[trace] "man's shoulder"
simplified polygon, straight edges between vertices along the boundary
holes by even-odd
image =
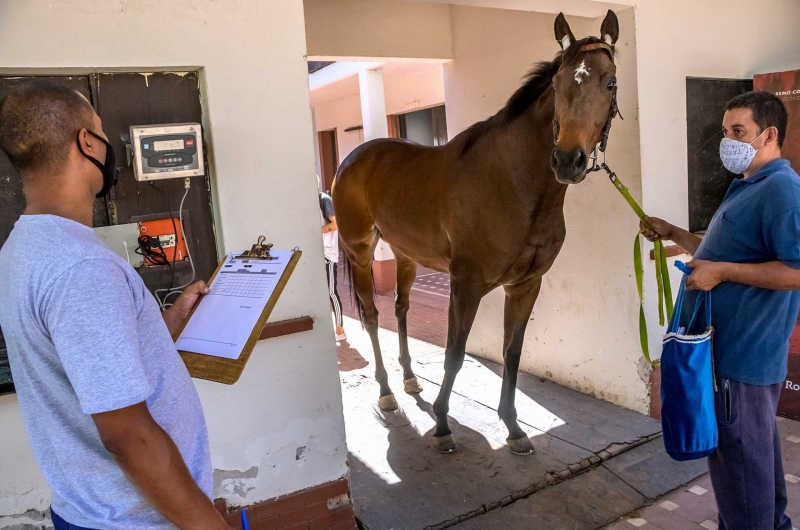
[[[763,180],[762,193],[765,196],[767,209],[771,215],[776,215],[786,210],[794,208],[800,208],[800,176],[787,164],[778,169],[767,178]]]

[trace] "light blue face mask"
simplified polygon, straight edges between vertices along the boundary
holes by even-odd
[[[724,167],[734,174],[742,174],[749,168],[758,151],[764,147],[758,149],[752,148],[752,143],[762,136],[766,129],[753,140],[749,143],[727,138],[722,139],[720,145],[720,157]]]

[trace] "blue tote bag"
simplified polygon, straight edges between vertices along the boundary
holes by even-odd
[[[715,451],[718,441],[718,434],[714,403],[715,386],[712,347],[713,329],[711,323],[711,295],[706,292],[699,292],[691,319],[682,326],[680,321],[683,307],[686,276],[681,283],[672,318],[663,341],[661,364],[662,431],[666,451],[674,460],[683,461],[706,457]],[[687,330],[691,331],[696,328],[699,309],[704,306],[705,331],[695,335],[687,335]]]

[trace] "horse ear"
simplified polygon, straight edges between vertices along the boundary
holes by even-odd
[[[565,50],[576,40],[565,17],[564,17],[563,13],[559,13],[558,17],[556,18],[554,27],[556,39],[563,50]]]
[[[611,10],[609,10],[601,26],[601,36],[602,40],[611,46],[615,45],[619,36],[619,23],[616,14]]]

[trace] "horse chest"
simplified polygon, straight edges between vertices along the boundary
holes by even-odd
[[[563,223],[544,233],[534,230],[524,239],[518,254],[504,279],[504,283],[530,277],[541,277],[549,270],[555,260],[563,245],[566,233]]]

